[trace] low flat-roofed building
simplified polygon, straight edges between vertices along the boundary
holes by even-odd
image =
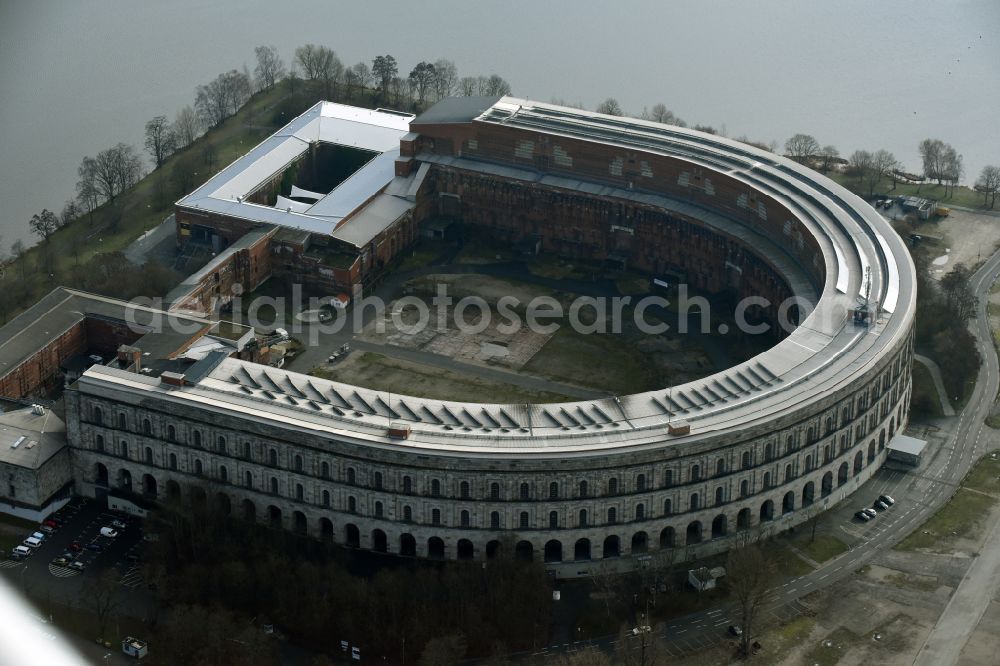
[[[919,439],[901,434],[898,434],[891,438],[887,446],[889,452],[888,459],[898,461],[908,465],[919,466],[921,459],[922,453],[928,442]]]

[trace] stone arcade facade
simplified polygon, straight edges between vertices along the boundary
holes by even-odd
[[[520,553],[542,559],[561,576],[581,575],[598,560],[675,547],[681,560],[724,550],[735,532],[770,528],[784,529],[839,501],[872,475],[885,459],[887,441],[905,425],[910,396],[911,336],[876,373],[860,378],[838,395],[826,397],[789,417],[690,446],[667,445],[641,452],[543,459],[454,457],[306,434],[282,426],[278,419],[236,417],[193,405],[178,406],[172,401],[86,381],[66,395],[73,418],[68,425],[78,479],[95,487],[120,487],[151,496],[216,502],[220,509],[348,546],[411,556],[454,559],[484,559],[508,538]],[[157,382],[143,377],[132,381]]]

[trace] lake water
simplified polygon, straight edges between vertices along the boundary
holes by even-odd
[[[0,248],[27,236],[27,220],[43,207],[58,211],[73,192],[79,160],[121,140],[141,146],[144,122],[157,114],[172,115],[193,100],[195,86],[230,68],[253,67],[253,46],[275,44],[288,62],[296,46],[310,42],[328,45],[348,64],[388,52],[397,58],[403,75],[419,60],[452,59],[462,75],[499,73],[510,81],[515,95],[546,101],[556,97],[592,108],[606,96],[615,96],[629,113],[662,102],[690,123],[710,124],[730,135],[780,143],[796,132],[809,133],[847,155],[856,148],[892,150],[910,171],[920,171],[917,142],[932,135],[953,144],[965,157],[966,181],[974,181],[984,164],[1000,164],[1000,7],[998,0],[845,0],[821,3],[798,0],[708,0],[590,2],[574,1],[479,3],[453,0],[277,3],[254,0],[222,2],[177,0],[168,3],[96,2],[0,2]]]

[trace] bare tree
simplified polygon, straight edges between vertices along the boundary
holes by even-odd
[[[324,95],[331,99],[336,92],[336,87],[343,77],[344,68],[342,62],[333,50],[328,47],[308,44],[296,50],[296,60],[302,68],[304,74],[307,79],[319,81],[323,84]]]
[[[825,174],[829,171],[833,163],[839,156],[839,151],[834,145],[826,145],[819,149],[818,156],[821,160],[821,169]]]
[[[861,150],[856,150],[850,157],[848,162],[850,172],[858,177],[859,183],[864,181],[867,177],[869,172],[872,167],[873,157],[869,151]]]
[[[458,80],[457,69],[453,61],[445,59],[440,59],[434,62],[434,80],[433,85],[436,98],[441,99],[452,95],[456,87]]]
[[[222,123],[228,116],[228,98],[225,84],[221,75],[207,84],[198,86],[196,90],[195,108],[204,125],[208,127],[213,127]]]
[[[148,121],[145,126],[145,148],[152,158],[156,168],[161,167],[166,158],[173,153],[176,147],[176,139],[171,126],[165,115],[159,115]]]
[[[623,109],[619,103],[615,98],[609,97],[599,104],[597,106],[595,110],[599,113],[616,116],[620,116],[624,115]]]
[[[477,81],[477,77],[467,76],[461,78],[458,82],[458,91],[461,96],[472,96],[476,95]]]
[[[465,637],[459,633],[452,635],[431,639],[426,644],[418,662],[418,666],[453,666],[461,661],[465,656],[467,648]]]
[[[373,79],[373,77],[370,69],[365,62],[359,62],[350,68],[354,75],[356,84],[363,89],[371,86]]]
[[[80,217],[83,213],[80,204],[75,200],[67,200],[59,216],[59,220],[60,226],[64,226]]]
[[[286,75],[285,65],[279,54],[277,47],[261,45],[255,48],[257,63],[254,70],[254,79],[258,90],[268,90]]]
[[[875,189],[881,181],[883,177],[890,174],[897,167],[897,162],[894,156],[891,152],[884,150],[879,150],[871,155],[871,159],[864,178],[867,184],[869,197],[873,195]]]
[[[10,253],[18,260],[20,267],[21,278],[24,279],[26,272],[26,257],[27,249],[25,243],[20,239],[11,244]]]
[[[919,151],[922,159],[924,176],[928,179],[932,179],[937,180],[940,185],[945,177],[945,157],[946,149],[950,147],[939,139],[924,139],[919,145]]]
[[[686,127],[686,123],[678,117],[662,103],[657,103],[647,112],[644,108],[641,118],[646,120],[683,127]]]
[[[942,172],[941,176],[946,186],[946,196],[953,196],[956,187],[964,174],[964,167],[962,155],[958,154],[956,150],[950,145],[946,145],[942,158]]]
[[[137,183],[142,175],[142,158],[131,145],[120,143],[113,147],[102,151],[94,158],[85,157],[77,171],[81,179],[77,186],[82,201],[89,204],[89,199],[98,196],[112,202],[123,192]]]
[[[426,61],[422,61],[415,66],[409,74],[408,78],[412,88],[416,93],[418,104],[422,105],[425,101],[427,92],[431,87],[435,80],[435,70],[434,65]]]
[[[670,655],[662,638],[664,631],[662,625],[654,628],[644,622],[633,630],[623,627],[619,630],[612,661],[617,666],[664,666],[670,662]]]
[[[773,565],[757,543],[751,543],[745,537],[736,540],[727,557],[726,576],[727,583],[736,598],[740,615],[742,634],[740,638],[740,651],[743,656],[749,656],[751,643],[757,612],[771,590],[776,580],[776,572]]]
[[[195,141],[201,133],[202,127],[201,119],[191,106],[185,106],[176,115],[173,125],[173,132],[178,149],[189,145]]]
[[[994,208],[998,192],[1000,192],[1000,167],[992,165],[987,165],[983,169],[976,183],[976,188],[984,197],[984,206],[989,204],[990,210]]]
[[[511,86],[504,78],[496,74],[493,74],[486,78],[485,93],[483,94],[490,96],[503,96],[511,94]]]
[[[30,230],[47,244],[49,243],[51,235],[59,229],[59,221],[57,216],[52,212],[47,209],[43,209],[40,213],[33,215],[29,223]]]
[[[381,55],[374,58],[371,70],[378,82],[380,91],[384,94],[388,93],[393,80],[398,75],[398,66],[395,58],[390,55]]]
[[[118,583],[112,572],[103,572],[100,576],[88,578],[81,591],[82,597],[94,614],[97,621],[98,636],[105,637],[109,621],[121,605],[123,600]]]
[[[785,144],[785,149],[786,155],[801,163],[805,163],[811,158],[817,155],[820,150],[820,146],[816,139],[810,135],[799,133],[787,140]]]

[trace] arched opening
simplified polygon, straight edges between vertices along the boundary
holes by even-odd
[[[351,523],[345,525],[345,545],[352,548],[360,548],[360,532],[358,527]]]
[[[516,558],[526,561],[531,561],[533,558],[533,547],[531,543],[527,541],[521,541],[516,544],[515,551]]]
[[[196,486],[189,489],[189,498],[193,507],[200,509],[206,508],[208,501],[207,493],[204,488]]]
[[[149,473],[143,475],[141,482],[143,495],[154,500],[157,496],[157,484],[156,479]]]
[[[824,497],[828,496],[832,492],[833,486],[833,477],[832,472],[827,471],[822,478],[821,487],[821,496]]]
[[[282,513],[280,509],[273,505],[269,505],[268,510],[268,518],[270,526],[276,528],[282,528]]]
[[[416,557],[416,540],[411,534],[405,533],[400,536],[400,555],[411,557]]]
[[[215,501],[217,507],[222,516],[230,516],[232,509],[230,497],[224,493],[220,492],[216,494]]]
[[[438,537],[430,537],[428,540],[428,558],[433,559],[445,559],[445,545],[442,539]]]
[[[863,455],[861,451],[858,451],[855,456],[853,473],[855,477],[862,471],[863,467]]]
[[[772,500],[767,500],[761,504],[759,515],[759,522],[764,522],[773,520],[774,514],[774,504]]]
[[[614,535],[607,536],[603,543],[603,558],[612,558],[620,556],[620,541],[618,536]]]
[[[586,561],[591,559],[591,543],[589,539],[585,538],[578,539],[574,546],[574,561]]]
[[[793,491],[787,491],[783,497],[782,504],[782,515],[795,511],[795,495]]]
[[[544,547],[544,562],[562,562],[562,546],[560,541],[556,540],[549,540]]]
[[[166,484],[166,490],[168,499],[176,501],[179,500],[181,494],[179,485],[176,481],[172,480],[168,480]]]
[[[387,536],[383,530],[379,529],[374,529],[371,536],[372,542],[372,550],[376,552],[385,553],[388,551]]]
[[[750,529],[751,517],[751,512],[749,508],[742,508],[737,515],[737,531]]]
[[[686,545],[699,544],[702,540],[702,526],[700,521],[692,521],[688,526],[686,532]]]
[[[661,530],[659,541],[659,545],[661,549],[672,548],[674,547],[676,541],[674,528],[670,527],[666,527]]]
[[[878,451],[880,452],[884,449],[885,443],[885,430],[882,430],[879,434],[879,438]]]
[[[119,470],[117,477],[117,484],[119,488],[129,491],[132,489],[132,480],[131,473],[123,468]]]
[[[254,503],[248,499],[244,499],[241,503],[241,513],[244,519],[249,522],[256,522],[256,509]]]
[[[849,466],[847,462],[843,462],[838,469],[838,487],[842,486],[842,485],[848,481],[849,475]]]
[[[726,516],[724,514],[720,514],[713,519],[711,529],[712,539],[724,537],[727,535],[728,523]]]
[[[456,552],[458,560],[474,560],[475,554],[473,543],[467,539],[460,539],[457,544]]]
[[[94,475],[96,485],[106,487],[109,485],[109,476],[107,468],[103,463],[96,463]]]
[[[328,517],[323,517],[319,520],[321,540],[327,543],[333,542],[334,534],[334,527],[332,522]]]
[[[811,481],[806,483],[802,491],[802,506],[810,506],[815,500],[815,483]]]
[[[302,535],[306,535],[308,530],[306,517],[304,513],[297,510],[293,512],[293,531],[297,534]]]
[[[869,443],[868,450],[867,459],[869,464],[873,462],[876,456],[875,445],[875,441],[873,440]]]
[[[500,554],[501,550],[501,542],[498,540],[492,540],[487,543],[486,548],[486,555],[487,559],[495,559]]]
[[[648,551],[648,544],[649,540],[646,531],[641,531],[633,534],[631,541],[631,554],[644,553]]]

